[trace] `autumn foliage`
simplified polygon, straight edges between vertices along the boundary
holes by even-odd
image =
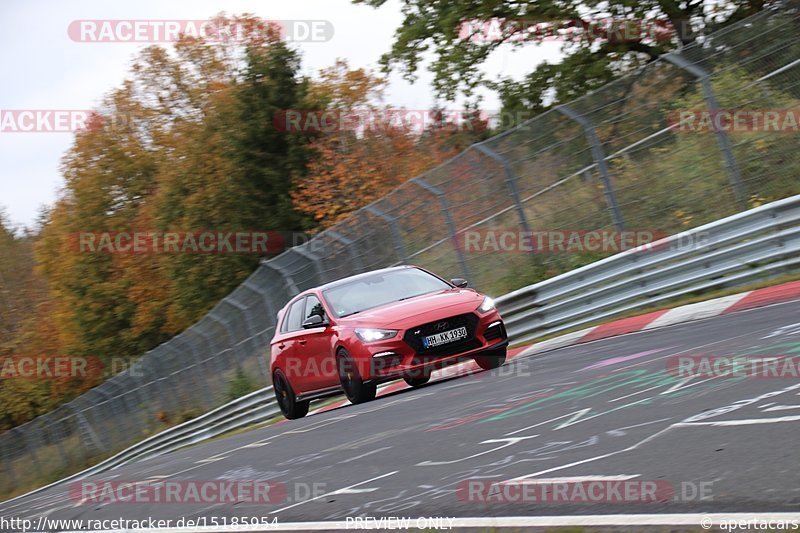
[[[120,359],[132,360],[190,326],[253,271],[260,258],[254,255],[136,254],[85,253],[75,248],[73,239],[78,232],[241,230],[313,231],[329,226],[412,177],[445,160],[485,133],[486,125],[477,120],[464,130],[439,123],[415,132],[401,124],[383,124],[369,130],[326,133],[279,131],[272,118],[287,109],[336,110],[383,109],[384,79],[341,61],[311,78],[300,75],[300,56],[274,35],[254,32],[245,42],[212,43],[186,37],[171,49],[148,47],[133,62],[128,78],[105,98],[88,128],[78,133],[62,162],[64,187],[57,202],[43,215],[39,229],[16,235],[0,217],[0,356],[90,356],[104,363]],[[0,430],[18,425],[67,401],[110,376],[114,366],[107,364],[104,371],[82,380],[0,380]]]

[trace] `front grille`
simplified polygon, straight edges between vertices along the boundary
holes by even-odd
[[[442,319],[415,327],[409,328],[402,339],[416,352],[417,356],[425,359],[452,355],[479,347],[481,343],[475,337],[476,329],[479,319],[474,313],[468,313]],[[442,345],[429,348],[423,348],[422,338],[433,334],[454,329],[459,327],[466,327],[467,336],[463,339]],[[438,326],[445,321],[447,326]]]

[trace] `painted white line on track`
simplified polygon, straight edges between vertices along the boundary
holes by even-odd
[[[794,415],[796,416],[791,416],[771,418],[751,419],[731,420],[704,422],[684,422],[675,424],[674,427],[710,426],[715,427],[733,426],[752,425],[791,422],[800,421],[800,415]]]
[[[580,483],[600,481],[625,481],[639,477],[639,474],[627,475],[594,475],[572,476],[544,478],[530,479],[518,481],[510,481],[498,482],[499,485],[505,484],[536,485],[543,484],[547,485],[552,484],[559,484]]]
[[[347,463],[364,457],[390,449],[391,449],[391,445],[386,447],[382,447],[365,453],[345,460],[338,462],[341,464]]]
[[[350,486],[327,493],[322,494],[312,498],[307,499],[271,512],[270,514],[275,514],[318,499],[337,494],[346,494],[353,489],[359,486],[396,474],[399,471],[394,471],[358,483]]]
[[[495,439],[491,439],[480,442],[482,444],[505,443],[500,446],[465,457],[453,460],[439,461],[424,461],[416,464],[415,466],[436,466],[454,464],[466,460],[492,453],[504,448],[511,446],[528,439],[534,438],[539,436],[538,434],[529,436]]]
[[[774,405],[776,406],[769,407],[763,410],[766,412],[779,411],[798,409],[800,409],[800,405]]]

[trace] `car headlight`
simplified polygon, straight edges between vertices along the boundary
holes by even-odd
[[[356,328],[355,331],[356,335],[364,342],[371,342],[389,339],[393,337],[397,334],[398,330],[379,329],[371,328]]]
[[[481,313],[485,313],[495,309],[495,303],[493,299],[487,296],[486,295],[481,305],[477,308]]]

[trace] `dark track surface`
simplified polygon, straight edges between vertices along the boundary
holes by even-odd
[[[363,405],[345,407],[204,444],[95,476],[102,480],[148,480],[270,479],[287,484],[288,499],[274,505],[222,504],[82,504],[69,496],[68,486],[59,486],[0,506],[0,516],[28,518],[45,514],[51,518],[171,518],[209,516],[277,517],[282,522],[343,519],[356,516],[509,516],[559,514],[732,512],[795,512],[800,506],[800,474],[797,470],[796,447],[800,433],[800,379],[680,379],[667,373],[667,358],[678,355],[741,356],[800,355],[800,327],[779,329],[800,322],[800,302],[792,302],[691,323],[624,336],[515,359],[501,369],[436,382],[420,389],[396,392]],[[669,482],[678,493],[673,501],[658,503],[603,504],[589,503],[482,503],[461,501],[454,492],[460,480],[479,478],[501,481],[513,479],[620,475]],[[679,494],[683,483],[710,483],[712,500],[681,501]],[[318,499],[296,501],[297,484],[317,484]],[[751,421],[734,425],[675,425],[703,413],[708,417],[696,422]],[[710,412],[731,405],[729,412]],[[764,419],[790,418],[779,422]]]

